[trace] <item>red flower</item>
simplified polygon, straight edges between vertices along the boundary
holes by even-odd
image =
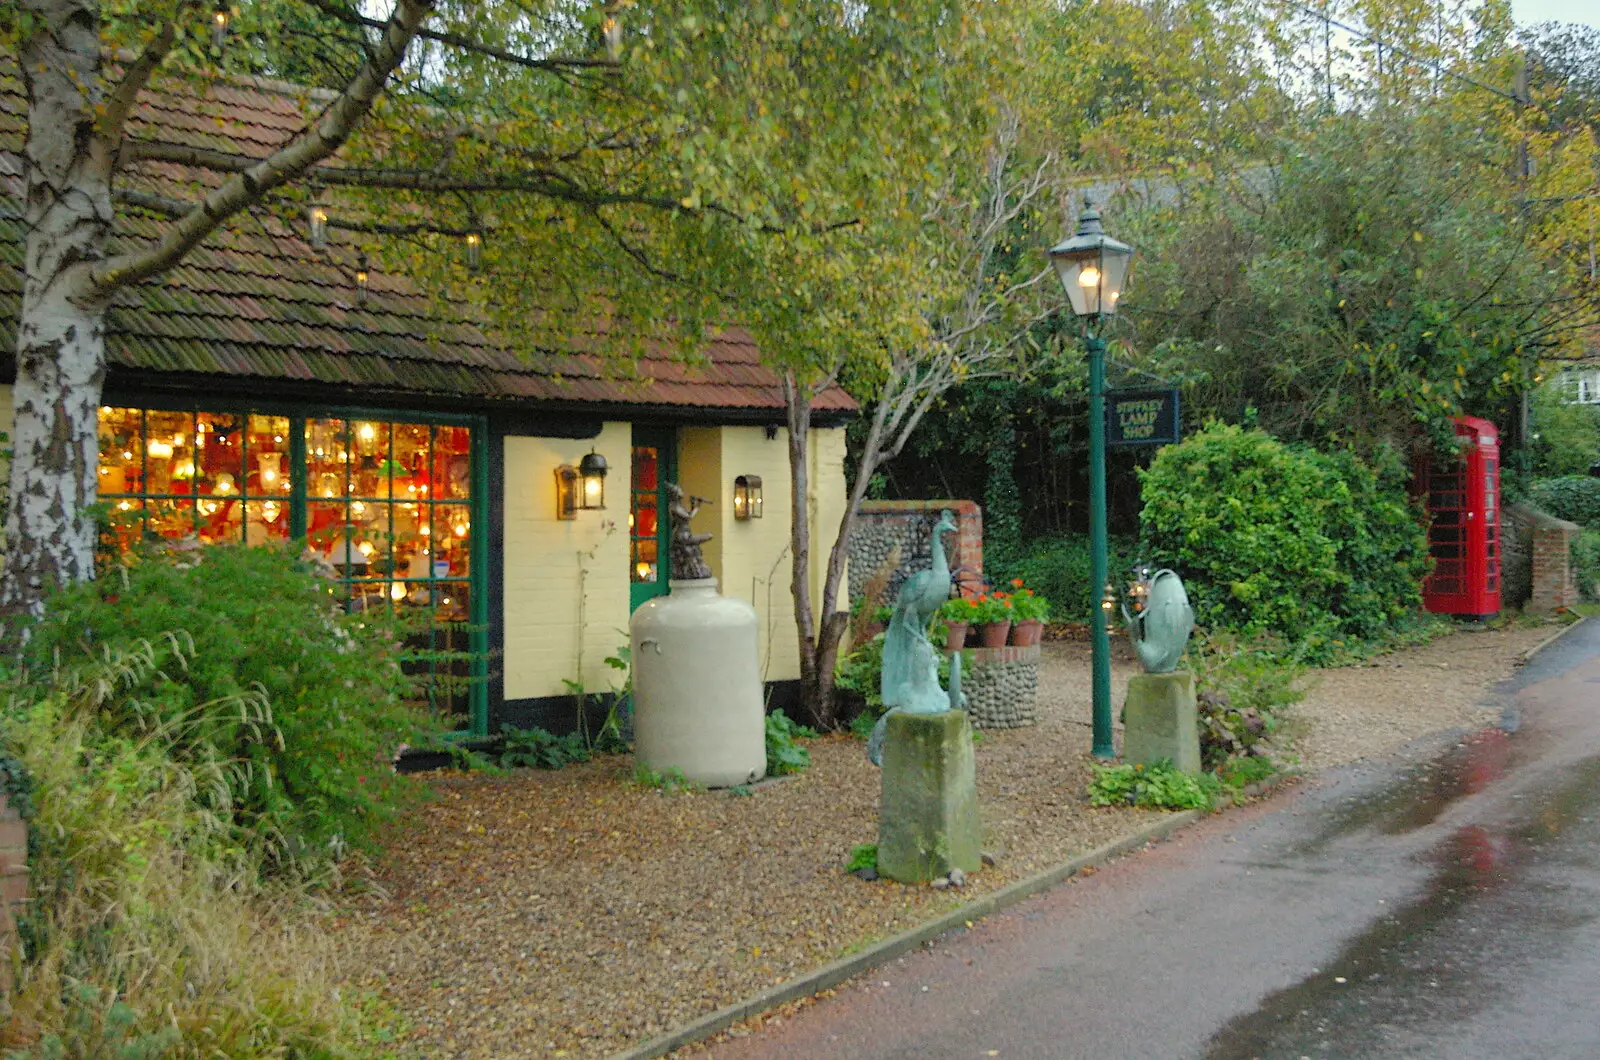
[[[1019,578],[1015,578],[1010,582],[1014,588],[1021,589],[1023,586],[1023,579]]]

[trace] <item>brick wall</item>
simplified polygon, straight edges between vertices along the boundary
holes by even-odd
[[[907,576],[931,566],[931,531],[943,510],[953,511],[957,521],[957,533],[946,538],[947,559],[962,591],[974,595],[983,578],[982,514],[978,504],[963,500],[927,500],[919,501],[880,501],[863,503],[849,541],[849,592],[852,600],[860,595],[867,580],[874,574],[896,544],[901,548],[901,562],[891,579],[885,601],[891,604],[900,585]]]
[[[28,898],[27,826],[15,809],[11,808],[6,797],[0,793],[0,993],[10,994],[12,968],[11,951],[15,941],[16,916]]]
[[[1579,590],[1571,563],[1571,544],[1581,530],[1577,525],[1554,517],[1530,505],[1516,504],[1508,509],[1529,560],[1530,572],[1530,590],[1525,610],[1536,613],[1552,611],[1570,606],[1579,601]]]

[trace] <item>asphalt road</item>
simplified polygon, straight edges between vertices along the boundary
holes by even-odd
[[[1146,1058],[1600,1058],[1600,621],[1589,621],[1548,649],[1496,692],[1506,711],[1502,728],[1415,745],[1393,763],[1337,770],[1265,804],[1218,817],[868,974],[774,1028],[718,1045],[711,1055],[727,1058]]]

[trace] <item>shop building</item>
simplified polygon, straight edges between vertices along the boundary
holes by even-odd
[[[270,217],[256,217],[219,232],[170,271],[131,290],[110,312],[100,438],[99,493],[113,511],[108,551],[145,539],[257,545],[303,541],[354,609],[405,607],[425,616],[431,642],[461,656],[457,681],[441,681],[433,706],[454,729],[482,735],[504,724],[568,729],[576,718],[573,687],[604,693],[618,676],[604,661],[624,644],[631,609],[668,590],[666,482],[708,499],[694,526],[715,535],[705,553],[725,593],[749,600],[760,615],[762,672],[780,696],[799,677],[788,548],[791,510],[787,431],[780,388],[748,332],[731,327],[708,338],[697,368],[648,343],[628,379],[613,379],[595,356],[558,349],[519,355],[462,311],[445,311],[404,279],[358,265],[349,247],[311,246],[303,233]],[[262,154],[300,128],[303,93],[264,82],[219,84],[204,95],[149,92],[132,132],[140,137]],[[0,77],[0,187],[0,383],[9,383],[22,276],[20,84]],[[814,556],[826,557],[845,505],[844,424],[855,412],[848,395],[833,389],[814,403],[808,473]],[[129,244],[152,239],[160,225],[128,214],[117,236]],[[127,175],[132,182],[181,185],[189,174],[171,165]],[[0,430],[10,426],[11,389],[0,384]],[[584,482],[599,458],[607,468],[595,497]],[[588,329],[584,350],[622,338]],[[824,563],[813,562],[817,597]]]

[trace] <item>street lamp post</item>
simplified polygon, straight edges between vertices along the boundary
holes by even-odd
[[[1103,318],[1115,314],[1133,251],[1131,247],[1104,234],[1098,210],[1088,204],[1080,215],[1077,233],[1048,251],[1075,314],[1082,320],[1089,363],[1091,575],[1095,599],[1103,593],[1108,580],[1108,553],[1105,476],[1105,343],[1098,330]],[[1110,759],[1115,756],[1112,723],[1108,613],[1103,600],[1091,613],[1093,756]]]

